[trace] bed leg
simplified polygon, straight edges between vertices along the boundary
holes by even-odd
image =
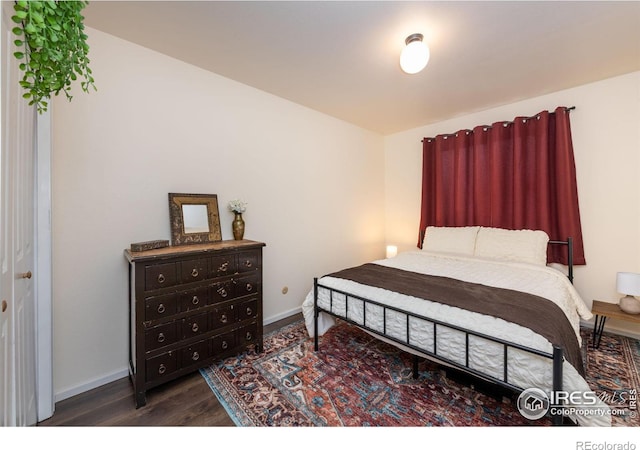
[[[553,385],[554,399],[556,398],[555,394],[563,389],[563,351],[561,347],[554,345],[553,350]],[[563,421],[563,415],[558,412],[556,414],[552,414],[552,421],[553,425],[562,425]]]
[[[314,351],[318,351],[319,344],[318,339],[318,314],[319,316],[318,307],[318,291],[317,278],[314,278]]]
[[[414,354],[413,357],[413,366],[412,373],[413,379],[417,379],[419,376],[418,366],[419,362],[419,358],[418,356]]]

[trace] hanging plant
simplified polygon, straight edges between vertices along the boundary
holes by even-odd
[[[70,102],[72,98],[71,91],[72,82],[80,78],[80,85],[83,92],[88,92],[90,87],[96,90],[91,70],[88,65],[90,61],[88,57],[89,47],[86,41],[88,36],[84,32],[82,9],[89,3],[85,1],[35,1],[19,0],[14,3],[15,14],[11,18],[17,25],[12,31],[18,38],[14,41],[18,49],[13,55],[21,62],[19,66],[24,75],[20,83],[25,91],[23,97],[29,100],[29,105],[35,104],[40,114],[48,109],[48,101],[52,95],[57,95],[62,91]]]

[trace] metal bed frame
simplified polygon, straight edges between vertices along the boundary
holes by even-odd
[[[553,343],[553,352],[549,353],[508,341],[470,330],[384,304],[343,291],[322,285],[318,278],[314,278],[314,351],[319,351],[318,320],[320,312],[324,312],[332,316],[359,327],[373,334],[395,342],[429,357],[431,359],[453,367],[474,377],[517,393],[522,392],[523,388],[510,383],[507,364],[509,349],[516,349],[550,359],[553,365],[553,377],[552,384],[554,393],[562,390],[563,364],[564,359],[562,347]],[[469,336],[481,338],[494,342],[502,346],[503,365],[503,373],[501,379],[477,370],[469,366]],[[465,334],[465,347],[464,364],[452,360],[437,354],[437,331],[439,327],[456,330]],[[419,319],[432,324],[433,341],[433,351],[429,351],[412,344],[409,324],[411,318]],[[392,311],[406,316],[406,330],[404,340],[386,334],[386,323],[387,311]],[[382,332],[367,326],[366,304],[374,305],[382,308],[383,326]],[[568,278],[573,284],[573,242],[571,237],[565,241],[551,240],[548,244],[561,245],[567,245],[568,251]],[[349,298],[362,303],[363,319],[361,324],[349,318]],[[330,300],[329,310],[318,306],[318,288],[329,290]],[[344,316],[333,311],[333,299],[334,293],[344,296]],[[564,422],[561,413],[552,414],[553,425],[560,425]],[[413,377],[418,378],[418,356],[414,354],[413,363]]]

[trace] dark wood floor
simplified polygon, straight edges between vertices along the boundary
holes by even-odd
[[[136,409],[133,398],[133,389],[129,378],[124,378],[57,403],[54,414],[50,419],[40,422],[37,426],[234,426],[234,424],[201,375],[198,371],[148,391],[146,406]],[[303,317],[300,313],[266,326],[264,332],[268,333]]]

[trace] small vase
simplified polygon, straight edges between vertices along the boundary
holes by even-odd
[[[232,223],[233,235],[235,240],[242,240],[244,235],[245,223],[242,217],[242,213],[235,212],[235,217]]]

